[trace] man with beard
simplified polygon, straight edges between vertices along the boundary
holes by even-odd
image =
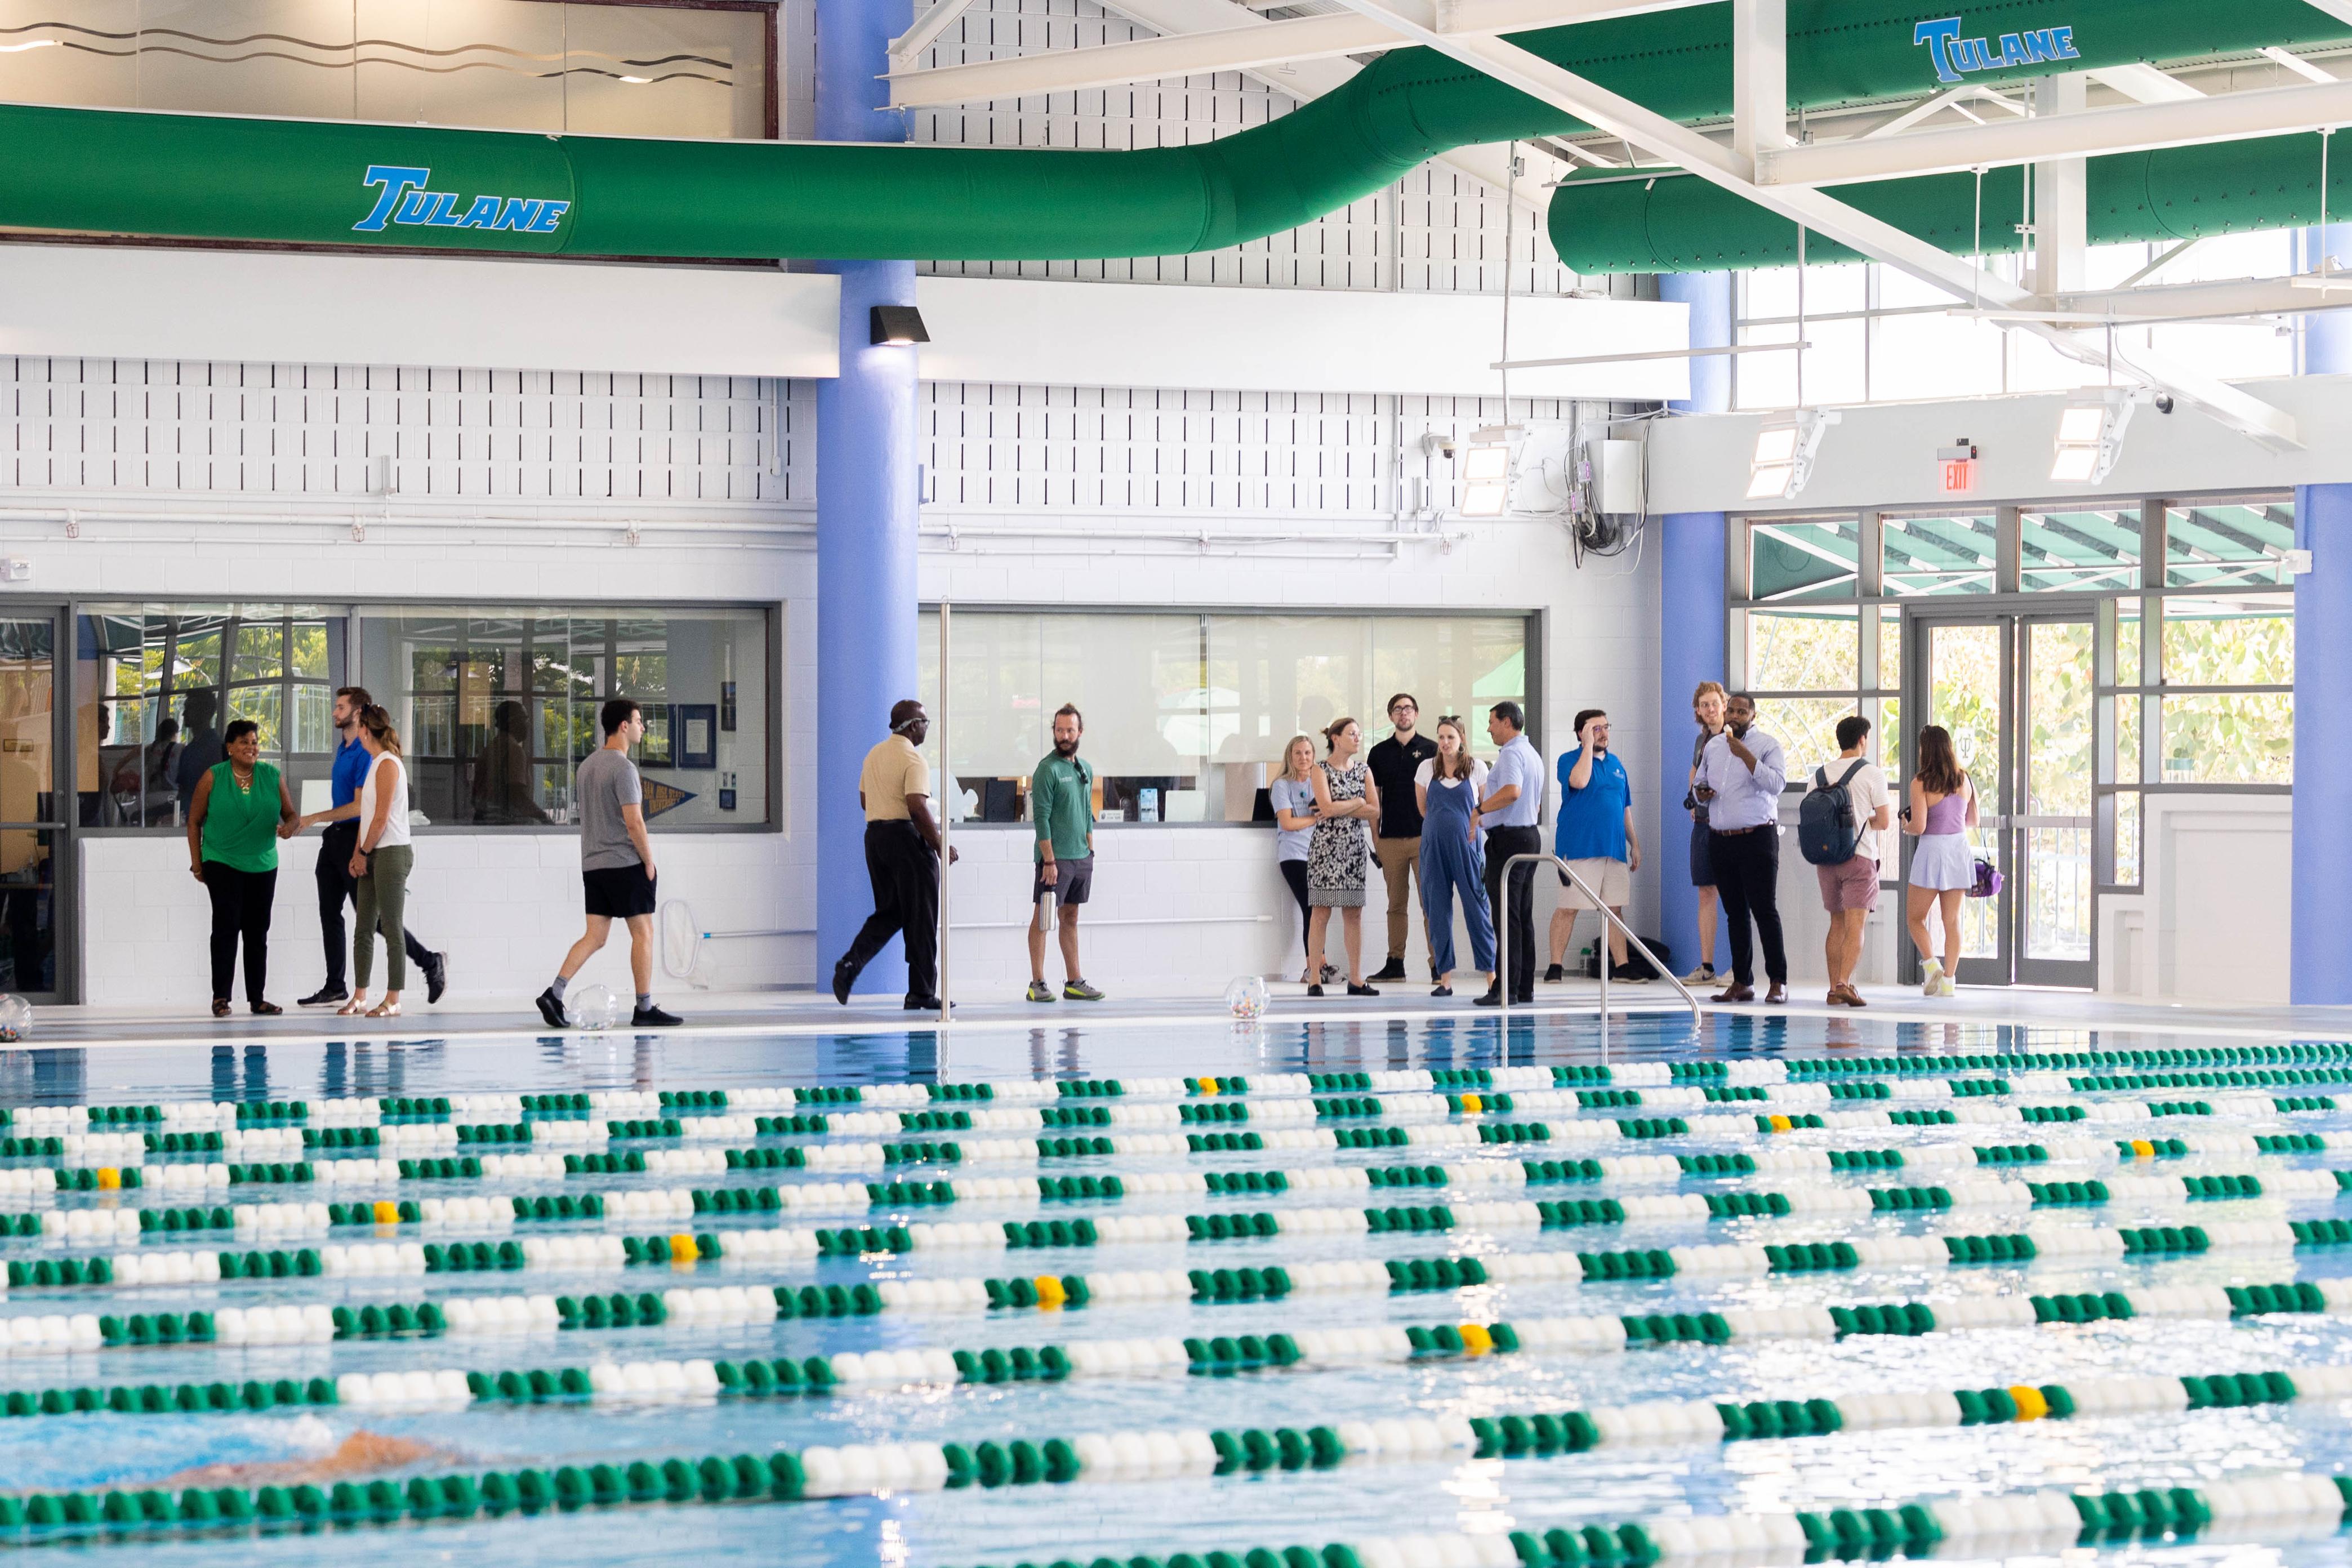
[[[1560,982],[1580,910],[1595,908],[1595,900],[1620,917],[1630,897],[1632,873],[1640,868],[1641,852],[1631,807],[1630,778],[1622,762],[1610,750],[1611,721],[1603,710],[1584,710],[1576,716],[1577,748],[1562,753],[1556,769],[1563,791],[1555,823],[1555,852],[1584,883],[1583,889],[1562,875],[1563,894],[1552,918],[1550,958],[1546,982]],[[1612,980],[1639,984],[1649,979],[1646,970],[1637,973],[1628,968],[1626,942],[1621,931],[1604,919]]]
[[[1089,899],[1094,865],[1092,841],[1094,774],[1090,765],[1076,755],[1083,732],[1082,714],[1067,702],[1055,712],[1053,721],[1054,752],[1040,762],[1031,783],[1030,809],[1036,834],[1036,870],[1032,900],[1039,913],[1030,921],[1027,941],[1033,977],[1025,997],[1031,1003],[1052,1002],[1056,996],[1045,979],[1044,900],[1052,897],[1058,909],[1058,940],[1066,976],[1061,996],[1075,1001],[1101,1001],[1104,994],[1083,980],[1078,942],[1078,910]]]
[[[1754,1001],[1753,947],[1760,941],[1769,985],[1768,1004],[1785,1003],[1788,969],[1777,902],[1780,805],[1786,775],[1783,748],[1778,740],[1758,727],[1753,697],[1742,692],[1728,699],[1726,728],[1708,742],[1703,752],[1696,796],[1707,805],[1711,856],[1735,960],[1732,983],[1713,998],[1717,1004]]]

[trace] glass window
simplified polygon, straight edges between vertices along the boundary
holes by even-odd
[[[1854,608],[1799,614],[1754,611],[1747,615],[1746,686],[1755,692],[1802,692],[1853,689],[1858,686],[1859,653]]]
[[[1756,520],[1749,528],[1750,598],[1759,602],[1821,598],[1852,598],[1855,593],[1860,530],[1857,520],[1849,517],[1815,521]]]
[[[2140,517],[2137,508],[2024,513],[2021,518],[2021,581],[2025,591],[2100,591],[2139,586]]]
[[[2291,498],[2275,500],[2174,506],[2167,509],[2167,586],[2184,587],[2284,584],[2282,555],[2294,546],[2294,511]]]
[[[633,756],[643,773],[646,816],[665,826],[761,826],[768,823],[768,616],[757,608],[633,610],[604,607],[362,606],[360,611],[359,679],[390,710],[411,764],[413,805],[425,824],[521,826],[566,824],[572,819],[572,780],[577,763],[601,744],[598,709],[611,696],[634,698],[642,707],[647,731]]]
[[[179,825],[203,771],[221,761],[221,734],[227,722],[242,719],[257,722],[263,759],[278,767],[299,799],[303,781],[327,779],[336,742],[330,718],[333,689],[339,684],[345,621],[341,608],[270,605],[84,605],[77,625],[76,726],[79,822],[89,827],[172,827]]]
[[[2168,596],[2164,599],[2162,680],[2168,687],[2291,685],[2294,679],[2293,600],[2290,595],[2238,595],[2213,598]]]
[[[1891,596],[1991,593],[1995,582],[1998,532],[1995,518],[1990,514],[1889,517],[1883,520],[1882,569],[1885,592]]]
[[[2137,887],[2141,883],[2142,796],[2137,791],[2118,793],[2115,797],[2115,883],[2119,886]]]
[[[768,66],[772,10],[677,0],[444,0],[426,5],[405,0],[85,0],[15,15],[0,63],[0,97],[11,101],[296,118],[421,123],[558,132],[748,139],[771,136],[773,109]]]
[[[1371,742],[1390,733],[1384,705],[1399,690],[1415,696],[1426,732],[1444,712],[1469,717],[1475,751],[1492,755],[1482,716],[1496,701],[1527,701],[1526,624],[1522,616],[1308,616],[956,610],[950,622],[951,706],[940,709],[937,612],[927,612],[919,639],[922,696],[936,720],[929,750],[937,767],[938,720],[946,719],[959,791],[949,807],[963,817],[1001,823],[1025,819],[1028,779],[1050,748],[1051,717],[1066,701],[1079,707],[1087,721],[1081,752],[1095,765],[1103,821],[1250,821],[1292,735],[1319,733],[1338,717],[1355,717]]]
[[[2292,691],[2168,696],[2162,700],[2162,784],[2292,784],[2293,781],[2293,695]]]

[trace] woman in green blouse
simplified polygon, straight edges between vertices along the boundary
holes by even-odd
[[[278,1015],[283,1008],[265,999],[268,941],[278,863],[278,840],[295,832],[299,817],[278,768],[259,761],[257,725],[251,720],[231,721],[223,735],[224,760],[205,772],[197,783],[186,822],[193,875],[206,887],[212,904],[211,963],[214,1016],[227,1016],[240,935],[244,944],[246,984],[250,1011],[257,1016]]]

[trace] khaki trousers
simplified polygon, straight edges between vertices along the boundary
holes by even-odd
[[[1387,931],[1388,958],[1399,961],[1404,958],[1409,921],[1408,915],[1418,905],[1409,900],[1408,879],[1417,878],[1421,842],[1419,836],[1410,838],[1381,837],[1376,840],[1376,857],[1383,875],[1388,899]]]

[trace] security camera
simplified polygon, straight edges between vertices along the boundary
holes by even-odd
[[[1424,456],[1451,460],[1455,454],[1456,445],[1454,437],[1433,431],[1424,433],[1420,444]]]
[[[2168,393],[2159,392],[2156,393],[2151,400],[2153,406],[2159,415],[2169,415],[2174,409],[2174,399]]]

